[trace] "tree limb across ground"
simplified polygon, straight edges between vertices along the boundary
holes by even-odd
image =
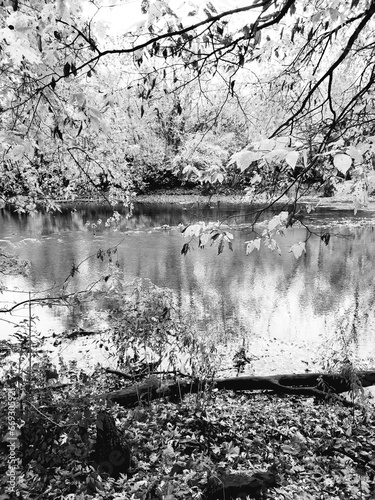
[[[362,388],[375,385],[375,371],[364,371],[353,374],[349,378],[339,374],[330,374],[314,373],[266,376],[245,376],[221,378],[204,381],[192,381],[188,379],[183,379],[176,381],[163,381],[155,375],[143,381],[108,394],[106,399],[110,404],[117,403],[126,407],[131,407],[140,403],[166,397],[177,399],[186,394],[197,393],[208,387],[212,387],[220,390],[243,391],[252,391],[256,390],[271,391],[280,394],[290,394],[312,396],[325,399],[330,396],[334,397],[338,394],[351,391],[357,394]],[[122,376],[120,371],[107,369],[107,372]],[[127,374],[123,375],[128,378]]]

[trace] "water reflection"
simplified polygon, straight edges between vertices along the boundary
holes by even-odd
[[[3,208],[0,212],[0,245],[32,263],[30,277],[4,276],[2,282],[11,290],[1,295],[1,305],[5,306],[20,300],[20,291],[41,292],[61,285],[70,274],[71,268],[89,255],[96,255],[98,250],[119,244],[118,257],[126,279],[130,281],[135,277],[149,278],[156,285],[169,287],[175,290],[184,309],[209,335],[213,332],[220,334],[222,351],[229,352],[232,337],[243,338],[255,357],[254,367],[257,372],[264,372],[312,369],[319,360],[317,349],[326,340],[330,340],[341,318],[354,317],[360,327],[358,353],[367,359],[375,357],[375,346],[373,340],[375,290],[373,284],[373,264],[375,257],[375,234],[371,212],[355,215],[347,210],[321,210],[309,216],[307,222],[318,231],[327,227],[336,234],[327,247],[320,238],[312,236],[307,243],[307,253],[297,260],[288,251],[292,244],[307,237],[305,228],[290,228],[279,242],[282,250],[281,257],[264,248],[246,257],[244,242],[250,238],[243,225],[251,220],[246,208],[223,204],[196,208],[189,205],[137,205],[131,218],[123,218],[116,230],[104,228],[103,224],[94,230],[91,225],[107,219],[112,213],[105,206],[77,205],[74,210],[68,207],[58,214],[38,214],[33,217],[15,214]],[[231,222],[235,238],[233,253],[227,250],[218,257],[216,248],[196,249],[183,256],[179,254],[184,240],[176,226],[196,220],[216,220],[225,218]],[[83,322],[78,309],[73,317],[68,310],[61,308],[50,309],[34,307],[32,311],[40,317],[39,331],[51,329],[58,332]],[[94,257],[86,262],[68,283],[67,292],[81,290],[105,273],[106,263]],[[29,312],[25,308],[4,319],[17,322]],[[6,336],[14,327],[2,321],[1,334]]]

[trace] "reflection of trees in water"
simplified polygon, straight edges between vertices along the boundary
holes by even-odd
[[[368,361],[373,367],[373,358],[375,354],[373,340],[373,334],[374,318],[373,314],[369,315],[367,310],[368,302],[364,295],[367,295],[367,291],[363,294],[360,284],[356,283],[352,290],[352,294],[340,307],[335,316],[335,320],[331,330],[329,339],[324,342],[322,346],[322,357],[325,361],[326,369],[343,369],[348,363],[353,365],[358,369],[365,369]]]
[[[325,248],[324,244],[320,242],[318,266],[316,270],[315,286],[311,289],[311,298],[316,305],[317,311],[319,313],[319,302],[325,301],[326,306],[329,310],[333,310],[339,306],[345,299],[354,303],[355,290],[358,289],[361,297],[371,287],[372,277],[371,268],[375,257],[374,236],[373,232],[363,228],[354,230],[354,237],[346,238],[332,238],[330,244],[330,249]],[[322,279],[325,284],[323,293],[321,287]],[[314,270],[311,266],[310,271]],[[348,233],[347,229],[344,233]]]
[[[308,278],[304,292],[299,299],[304,306],[309,303],[313,303],[313,314],[318,315],[325,314],[328,320],[327,325],[327,334],[333,334],[338,328],[344,329],[341,333],[344,337],[351,340],[354,346],[364,352],[370,353],[372,346],[366,351],[366,346],[369,339],[369,333],[374,327],[374,314],[375,296],[373,284],[373,264],[375,255],[374,238],[374,231],[370,228],[351,229],[347,228],[340,233],[347,235],[351,233],[350,237],[340,238],[331,238],[328,248],[322,242],[318,245],[309,245],[307,258],[311,261],[306,271],[305,278]],[[316,258],[316,266],[313,265]]]
[[[297,261],[288,250],[292,244],[306,236],[305,230],[290,228],[280,242],[283,252],[281,257],[265,248],[246,256],[244,249],[248,234],[237,231],[233,253],[227,250],[218,257],[216,247],[191,251],[185,257],[180,254],[183,239],[177,230],[153,232],[149,234],[145,231],[129,235],[119,248],[120,262],[127,280],[139,276],[151,279],[155,284],[172,288],[178,292],[180,303],[190,316],[192,322],[198,321],[208,331],[215,330],[225,338],[241,331],[246,334],[269,335],[291,331],[316,336],[319,332],[314,330],[318,319],[325,316],[332,320],[342,303],[355,304],[354,294],[358,293],[358,309],[362,315],[375,308],[375,289],[372,283],[372,271],[375,255],[374,228],[338,229],[341,234],[354,234],[351,238],[331,238],[328,247],[318,237],[312,237],[307,244],[307,252]],[[66,207],[61,214],[37,214],[34,218],[12,214],[4,210],[0,211],[0,238],[11,231],[17,234],[15,238],[43,233],[47,236],[38,244],[19,245],[20,256],[25,259],[30,258],[34,267],[27,287],[46,287],[52,283],[59,283],[68,275],[72,265],[100,248],[105,249],[121,240],[123,234],[99,228],[95,236],[84,224],[111,216],[110,209],[98,206],[81,205],[71,214],[71,207]],[[149,228],[166,224],[172,227],[200,216],[178,205],[150,205],[135,206],[134,217],[120,223],[124,229]],[[71,285],[73,289],[82,289],[106,268],[104,263],[94,258],[75,277]],[[207,217],[215,221],[217,208],[207,210]],[[235,208],[220,207],[221,214],[231,214]],[[247,218],[243,207],[241,217]]]

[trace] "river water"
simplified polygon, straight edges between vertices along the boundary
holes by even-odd
[[[306,228],[289,228],[278,241],[282,251],[281,256],[265,248],[245,256],[245,241],[254,237],[249,233],[248,223],[251,219],[248,206],[221,205],[199,206],[176,204],[137,204],[130,218],[122,217],[115,227],[105,227],[104,223],[111,214],[110,210],[102,206],[84,204],[64,208],[61,213],[50,214],[40,213],[33,216],[18,214],[4,208],[0,210],[0,247],[30,262],[30,272],[27,277],[1,275],[1,283],[5,288],[0,297],[0,307],[5,308],[30,297],[45,296],[55,287],[55,293],[70,273],[72,268],[88,256],[118,244],[117,259],[127,281],[138,277],[148,278],[156,285],[173,289],[187,314],[208,335],[219,333],[221,348],[231,355],[242,343],[253,358],[251,369],[257,373],[289,372],[321,369],[326,359],[333,360],[337,353],[344,349],[364,366],[372,365],[375,357],[374,305],[375,301],[374,271],[375,253],[375,211],[360,211],[355,216],[352,210],[340,208],[332,209],[322,208],[308,215],[303,222],[319,235],[328,232],[332,235],[327,246],[319,236],[313,235],[307,241],[305,254],[298,260],[288,251],[291,245],[306,238]],[[198,220],[226,220],[234,236],[233,253],[227,247],[221,255],[217,255],[217,248],[193,249],[184,256],[180,254],[184,240],[178,225]],[[73,313],[62,307],[51,308],[32,305],[32,314],[38,317],[37,328],[44,336],[78,326],[85,327],[80,309]],[[69,282],[67,292],[82,290],[105,272],[106,263],[95,257],[87,260]],[[0,314],[0,339],[9,336],[22,319],[27,319],[29,312],[27,302],[24,307],[15,309],[11,315]]]

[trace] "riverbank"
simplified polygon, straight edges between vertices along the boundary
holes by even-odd
[[[173,190],[172,192],[167,190],[157,191],[145,194],[140,194],[135,197],[133,201],[137,203],[148,204],[158,204],[203,205],[214,205],[218,203],[222,203],[236,205],[269,204],[271,200],[265,197],[250,198],[243,193],[221,194],[217,194],[205,195],[201,193],[192,191],[186,191],[182,190]],[[348,187],[342,190],[331,197],[326,197],[312,194],[300,197],[297,203],[314,205],[324,208],[351,209],[355,210],[355,203]],[[367,206],[361,207],[360,210],[369,211],[375,210],[375,196],[369,197]],[[286,195],[277,200],[277,204],[287,204],[291,201]]]
[[[269,204],[286,205],[292,203],[294,200],[286,196],[273,199],[267,196],[250,197],[242,191],[231,190],[208,194],[204,194],[201,189],[196,188],[192,189],[178,188],[171,189],[163,189],[152,191],[145,193],[134,194],[130,200],[132,203],[151,204],[174,204],[190,206],[213,206],[219,203],[230,205],[265,205]],[[298,198],[298,203],[303,204],[309,204],[324,208],[351,209],[355,210],[355,204],[352,192],[352,181],[346,181],[339,188],[333,196],[327,197],[318,191],[312,190],[307,194]],[[109,205],[105,198],[99,194],[96,196],[82,196],[78,197],[74,200],[55,200],[57,204],[62,206],[71,205],[88,204],[93,203],[98,204]],[[368,197],[367,206],[357,207],[358,210],[371,211],[375,210],[375,194]],[[114,209],[118,209],[122,204],[113,206]]]

